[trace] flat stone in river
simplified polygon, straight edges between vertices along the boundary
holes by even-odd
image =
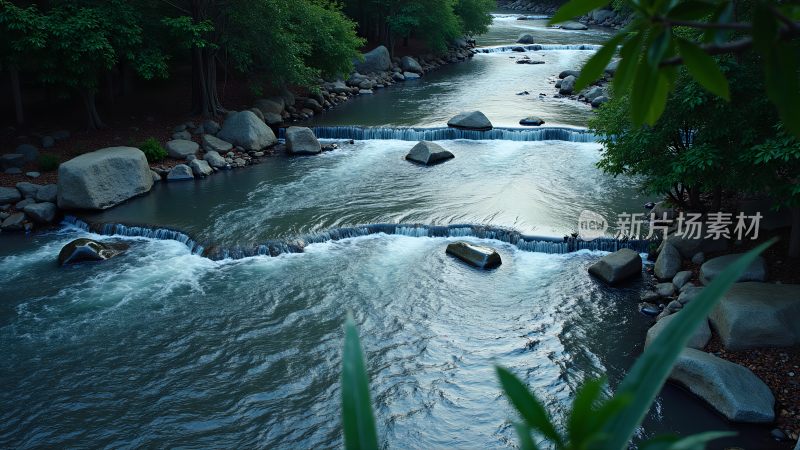
[[[597,277],[607,283],[612,285],[633,277],[640,276],[642,268],[642,260],[640,255],[636,251],[625,248],[605,256],[588,268],[588,272],[592,275]]]
[[[454,158],[454,155],[436,143],[425,141],[421,141],[412,148],[406,156],[407,160],[426,165],[432,165],[440,163],[452,158]]]
[[[473,266],[483,269],[489,269],[494,268],[502,264],[501,258],[497,251],[489,247],[482,246],[462,241],[452,243],[447,246],[446,253],[452,255]]]
[[[447,126],[455,128],[469,130],[484,131],[488,131],[492,129],[493,125],[483,113],[479,111],[460,113],[448,121]]]

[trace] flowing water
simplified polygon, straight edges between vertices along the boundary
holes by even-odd
[[[607,177],[596,169],[600,147],[580,130],[591,113],[583,104],[551,97],[550,77],[587,59],[591,50],[558,49],[528,52],[548,62],[538,66],[515,65],[506,52],[485,53],[422,78],[358,99],[314,120],[324,137],[367,139],[315,157],[273,158],[248,169],[219,173],[204,181],[162,184],[147,195],[105,212],[80,216],[57,231],[23,237],[0,237],[0,448],[82,447],[145,447],[328,448],[342,446],[339,417],[339,375],[345,313],[353,311],[364,345],[380,437],[386,448],[508,448],[517,442],[509,419],[516,417],[497,387],[492,365],[501,363],[521,376],[559,420],[583,379],[606,375],[614,386],[639,353],[650,321],[636,312],[642,281],[611,290],[589,277],[585,269],[603,254],[562,240],[575,230],[578,215],[586,208],[612,218],[622,212],[642,212],[635,180]],[[730,425],[678,388],[666,387],[646,422],[641,435],[732,429]],[[573,45],[602,43],[604,31],[569,32],[544,28],[544,21],[500,16],[481,43],[494,48],[513,42],[521,31],[533,31],[543,44]],[[512,128],[518,119],[535,112],[556,127],[547,132],[506,129],[476,140],[436,128],[461,109],[481,109],[497,124]],[[57,268],[54,260],[61,246],[78,237],[124,241],[131,246],[122,256],[103,263]],[[504,260],[500,268],[484,273],[444,255],[445,246],[458,238],[496,247]],[[456,158],[436,167],[413,166],[402,159],[419,133],[452,151]],[[727,442],[750,448],[770,448],[764,427],[737,427],[742,436]],[[522,88],[548,95],[515,96]],[[589,247],[610,250],[615,240]]]

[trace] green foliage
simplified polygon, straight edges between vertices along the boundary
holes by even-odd
[[[37,163],[39,170],[45,172],[54,171],[59,167],[60,163],[58,156],[50,154],[41,154],[38,158]]]
[[[493,10],[497,4],[492,0],[458,0],[455,5],[454,10],[456,16],[460,18],[462,34],[473,35],[478,35],[486,33],[492,22],[492,16],[488,13]]]
[[[614,9],[627,8],[631,10],[632,19],[626,28],[618,33],[590,62],[587,73],[578,83],[578,88],[585,86],[601,75],[598,69],[608,64],[615,52],[611,50],[621,44],[619,67],[614,81],[614,88],[618,95],[627,95],[633,126],[655,125],[663,113],[670,92],[675,86],[677,76],[676,65],[684,64],[693,78],[709,91],[726,100],[730,99],[729,84],[713,55],[741,53],[751,48],[758,54],[763,72],[764,90],[778,111],[787,131],[800,138],[800,32],[800,8],[770,0],[756,0],[739,4],[735,9],[733,0],[714,2],[703,0],[664,1],[660,0],[614,0]],[[571,0],[560,8],[550,22],[555,23],[566,21],[607,5],[610,0]]]
[[[773,244],[773,239],[744,254],[717,277],[681,313],[681,320],[672,320],[638,359],[617,388],[616,393],[610,397],[603,395],[605,380],[588,380],[576,393],[566,423],[566,433],[560,432],[542,404],[513,373],[502,367],[495,367],[502,389],[523,420],[514,424],[523,450],[536,450],[540,448],[532,436],[545,440],[556,450],[625,450],[667,379],[675,362],[694,332],[729,288],[735,283],[760,253]],[[343,425],[346,449],[378,448],[374,420],[369,399],[369,386],[357,332],[351,316],[347,318],[342,375]],[[661,436],[643,443],[640,448],[666,450],[702,450],[709,441],[736,434],[724,432],[708,432],[681,438],[676,436]]]
[[[159,143],[157,139],[150,137],[140,144],[139,148],[145,155],[148,161],[152,163],[160,161],[166,158],[168,154],[164,147]]]

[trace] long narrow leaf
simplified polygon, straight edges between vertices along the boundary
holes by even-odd
[[[498,366],[496,370],[500,383],[506,395],[516,409],[529,427],[540,432],[546,438],[557,445],[559,448],[563,447],[563,440],[552,423],[544,407],[519,379],[508,370]]]
[[[342,365],[342,419],[344,432],[345,448],[349,450],[378,450],[378,443],[376,430],[369,392],[368,378],[365,367],[363,354],[357,330],[352,316],[348,314],[345,329],[345,342]]]
[[[693,333],[711,311],[716,303],[738,279],[762,251],[774,243],[774,239],[746,253],[714,279],[711,284],[703,289],[696,299],[687,305],[681,313],[680,320],[671,321],[636,362],[630,371],[620,384],[615,395],[630,395],[633,400],[605,426],[609,439],[606,449],[628,449],[628,444],[635,431],[647,413],[670,373],[674,364]]]
[[[535,443],[532,438],[530,429],[527,425],[520,423],[514,423],[514,427],[519,439],[520,445],[520,450],[539,450],[538,446]]]
[[[679,38],[676,42],[679,52],[683,58],[686,66],[690,74],[704,87],[709,91],[722,98],[729,100],[730,98],[728,81],[713,58],[704,52],[700,47],[685,39]]]
[[[605,43],[602,48],[593,55],[582,68],[579,76],[575,83],[574,90],[579,91],[583,89],[593,82],[600,78],[611,59],[616,52],[619,45],[625,38],[625,34],[618,34]]]

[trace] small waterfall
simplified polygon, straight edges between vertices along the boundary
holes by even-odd
[[[121,224],[89,224],[73,216],[65,216],[62,222],[67,228],[76,228],[84,231],[107,236],[143,237],[152,239],[163,240],[173,240],[182,243],[187,246],[192,253],[200,255],[204,254],[205,248],[194,240],[189,236],[179,231],[169,229],[143,226],[129,226]]]
[[[485,47],[474,49],[479,53],[508,53],[513,52],[515,48],[522,48],[526,51],[552,51],[575,50],[595,51],[599,50],[602,46],[593,44],[518,44],[516,45],[506,45],[489,47]]]
[[[553,254],[564,254],[581,250],[606,251],[612,252],[624,248],[629,248],[641,253],[648,252],[649,240],[632,240],[622,241],[610,238],[603,238],[587,241],[572,237],[553,237],[525,235],[513,230],[498,227],[464,224],[441,226],[414,224],[373,224],[351,227],[344,227],[310,233],[291,239],[277,239],[251,246],[235,246],[231,247],[203,246],[184,233],[170,229],[140,226],[131,226],[120,224],[90,224],[71,216],[67,216],[62,223],[67,227],[109,236],[124,236],[177,241],[187,246],[193,254],[201,255],[213,260],[236,259],[257,256],[276,256],[289,253],[302,253],[307,245],[347,239],[377,234],[398,235],[413,237],[463,238],[468,237],[496,240],[513,245],[523,251]]]
[[[562,127],[512,128],[495,128],[489,131],[482,131],[464,130],[446,127],[428,128],[336,126],[321,126],[312,128],[315,134],[319,139],[362,140],[378,140],[431,141],[465,139],[472,140],[546,141],[551,140],[585,143],[597,141],[597,136],[586,129]],[[285,130],[281,129],[279,133],[280,138],[285,138]]]

